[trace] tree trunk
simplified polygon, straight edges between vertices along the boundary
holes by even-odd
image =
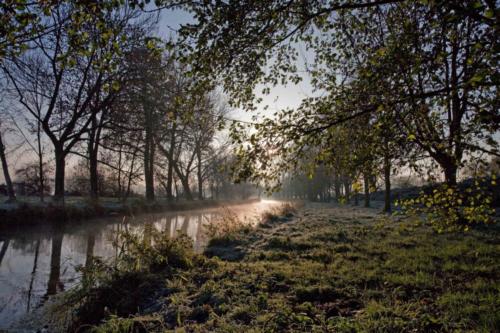
[[[387,151],[384,155],[384,180],[385,184],[384,203],[384,212],[389,213],[391,212],[391,182],[390,178],[391,174],[391,163],[390,158],[388,153]],[[385,148],[388,149],[388,147]]]
[[[118,154],[118,168],[117,173],[118,171],[117,178],[117,196],[120,198],[122,198],[123,191],[122,188],[122,175],[121,177],[122,171],[122,151],[123,145],[121,140],[123,139],[121,138],[120,137],[120,142]]]
[[[338,202],[339,202],[341,194],[341,184],[339,174],[337,170],[335,170],[334,175],[334,183],[335,197],[335,201]]]
[[[176,201],[180,200],[179,199],[179,191],[178,187],[177,180],[174,180],[175,196]]]
[[[98,154],[100,135],[100,126],[98,126],[96,117],[94,114],[92,120],[92,125],[89,136],[88,152],[89,158],[90,188],[90,192],[89,194],[92,201],[97,201],[99,197],[99,185],[98,162]]]
[[[132,159],[130,169],[130,173],[129,171],[127,182],[127,186],[125,194],[123,198],[123,201],[126,201],[130,194],[132,179],[134,171],[134,167],[137,153],[137,149],[134,149],[133,156],[132,154]]]
[[[153,178],[150,172],[151,168],[149,164],[150,162],[150,148],[148,143],[146,143],[146,145],[144,155],[144,174],[145,178],[146,194],[146,198],[149,202],[154,200],[154,187]]]
[[[173,166],[173,162],[175,146],[176,142],[175,141],[176,123],[175,119],[172,126],[172,131],[170,139],[170,145],[168,153],[168,160],[167,181],[167,200],[172,202],[173,198],[173,174],[174,170]]]
[[[390,162],[388,158],[384,158],[384,179],[385,183],[384,204],[384,212],[390,213],[392,209],[391,208],[391,182],[390,178],[391,172],[390,173],[391,167],[391,166]]]
[[[152,147],[148,142],[147,146],[148,146],[146,150],[145,149],[144,164],[145,181],[146,191],[146,199],[149,201],[154,201],[155,197],[154,188],[154,180],[152,160],[153,153],[152,148]]]
[[[451,161],[448,161],[440,165],[444,169],[445,180],[446,184],[450,186],[456,186],[457,184],[457,174],[458,168],[455,162]]]
[[[185,175],[183,175],[178,165],[174,163],[173,165],[176,173],[180,181],[183,188],[185,198],[188,200],[193,200],[193,198],[189,184],[189,181],[190,171],[188,170]],[[177,192],[177,188],[176,187],[176,193],[179,193]]]
[[[54,201],[64,203],[65,181],[65,154],[61,146],[55,146],[55,182],[54,197]]]
[[[154,150],[153,147],[153,120],[151,107],[146,103],[144,103],[145,121],[145,135],[144,158],[144,172],[146,191],[146,197],[147,201],[154,201],[155,197],[154,188],[153,161]]]
[[[193,200],[193,198],[189,184],[188,177],[183,177],[179,175],[179,178],[183,187],[184,195],[187,200]]]
[[[97,153],[91,146],[89,154],[89,161],[90,183],[90,197],[93,201],[97,201],[99,196],[99,181],[98,168],[97,163],[98,165],[97,157]]]
[[[168,166],[167,175],[166,192],[167,200],[169,201],[173,201],[173,168],[172,163],[169,162]]]
[[[38,151],[39,173],[39,191],[40,201],[44,203],[44,198],[45,182],[43,166],[43,154],[41,142],[41,125],[39,121],[37,123],[37,139]]]
[[[370,176],[368,172],[366,172],[363,174],[364,178],[364,207],[370,207]]]
[[[0,136],[0,157],[5,180],[7,188],[7,192],[8,196],[9,197],[8,202],[15,202],[16,200],[15,192],[14,191],[13,186],[8,168],[8,165],[5,153],[5,147],[3,143],[1,133]]]
[[[202,151],[198,150],[197,155],[197,170],[198,190],[198,198],[199,200],[203,200],[203,178],[202,173],[201,156],[201,152]]]
[[[349,180],[345,180],[344,183],[345,196],[346,202],[349,202],[350,200],[350,184]]]

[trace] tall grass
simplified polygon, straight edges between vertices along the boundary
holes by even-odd
[[[276,207],[274,207],[266,211],[261,214],[260,224],[272,223],[277,221],[281,218],[290,218],[297,214],[298,209],[303,206],[303,202],[285,202]]]
[[[281,219],[288,219],[295,215],[300,205],[299,203],[286,202],[271,208],[262,213],[261,215],[253,218],[241,218],[233,211],[227,208],[225,208],[219,216],[211,220],[208,224],[204,225],[205,230],[205,234],[209,240],[207,245],[208,247],[219,246],[226,246],[237,243],[240,235],[249,234],[254,226],[265,227],[268,225]]]

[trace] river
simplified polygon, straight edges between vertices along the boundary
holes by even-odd
[[[118,232],[124,228],[140,231],[146,226],[168,233],[172,237],[181,232],[185,233],[192,238],[195,250],[202,251],[206,241],[203,231],[202,225],[215,221],[226,208],[250,222],[256,222],[262,212],[278,204],[276,201],[264,200],[263,201],[221,208],[139,215],[135,217],[116,217],[92,220],[69,224],[59,227],[45,226],[1,233],[0,241],[0,330],[7,329],[25,315],[44,304],[47,299],[54,295],[74,286],[79,282],[80,276],[76,268],[95,256],[111,259],[116,255],[116,250],[113,246],[113,240]]]

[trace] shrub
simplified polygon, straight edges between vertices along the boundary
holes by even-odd
[[[429,224],[433,226],[438,232],[451,231],[467,231],[473,226],[495,222],[493,218],[495,211],[492,207],[492,195],[485,184],[486,180],[476,179],[473,185],[462,189],[455,186],[450,186],[443,184],[429,193],[421,192],[417,198],[404,200],[395,203],[401,207],[402,213],[411,216],[424,216]],[[491,184],[495,184],[495,176],[492,176]]]
[[[112,313],[123,316],[136,312],[138,307],[146,301],[162,283],[158,279],[159,275],[154,273],[164,271],[170,275],[174,273],[176,269],[187,269],[193,267],[193,260],[202,259],[196,256],[193,250],[192,240],[187,235],[181,235],[176,238],[169,238],[167,234],[162,233],[153,228],[147,228],[143,234],[126,231],[118,234],[114,244],[119,250],[118,256],[110,264],[98,258],[94,258],[90,267],[78,268],[83,274],[82,284],[77,288],[69,292],[68,301],[76,307],[76,318],[73,324],[75,329],[82,323],[97,324]],[[111,319],[103,328],[105,332],[111,332],[115,329],[136,332],[137,325],[127,326],[130,322]]]

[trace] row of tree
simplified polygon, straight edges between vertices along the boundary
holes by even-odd
[[[283,171],[300,168],[305,175],[327,169],[332,183],[347,182],[344,192],[352,190],[368,192],[377,177],[385,179],[386,210],[390,210],[391,177],[396,169],[414,170],[424,175],[440,168],[446,188],[456,188],[459,170],[470,164],[488,164],[492,157],[499,156],[497,135],[500,123],[498,85],[498,24],[499,12],[496,1],[418,1],[330,2],[312,1],[305,4],[291,1],[290,6],[280,6],[280,1],[272,1],[265,9],[251,3],[220,8],[211,16],[209,8],[203,12],[211,18],[196,32],[201,36],[210,31],[211,41],[225,39],[219,46],[232,53],[233,66],[225,69],[225,75],[232,76],[230,89],[234,101],[252,108],[255,104],[255,95],[243,93],[242,87],[251,84],[272,84],[301,80],[301,71],[294,65],[300,57],[300,44],[313,55],[305,67],[312,79],[312,84],[319,97],[305,98],[298,108],[283,110],[274,116],[251,126],[257,130],[248,131],[246,126],[235,124],[233,136],[251,144],[240,147],[238,171],[242,179],[268,180],[268,188],[282,181]],[[254,19],[235,22],[239,30],[249,34],[234,36],[225,34],[220,22],[234,15],[233,10],[252,14]],[[270,69],[246,67],[250,61],[263,61]],[[258,35],[254,35],[258,22],[265,22],[270,27]],[[220,62],[205,64],[210,70],[222,65],[224,58]],[[234,51],[238,45],[246,48],[245,55]],[[200,37],[198,41],[204,45],[211,43]]]
[[[178,61],[174,49],[166,51],[159,48],[162,41],[153,36],[153,18],[129,6],[99,8],[99,15],[91,15],[75,27],[74,20],[79,18],[80,5],[69,2],[61,2],[50,6],[50,11],[37,22],[38,26],[48,27],[25,42],[22,53],[10,53],[1,60],[4,101],[8,102],[10,110],[4,105],[0,117],[4,123],[14,124],[14,130],[20,132],[38,160],[19,171],[18,175],[31,182],[43,201],[47,189],[52,168],[54,176],[54,200],[62,202],[67,191],[90,196],[95,201],[103,194],[126,198],[131,194],[133,186],[143,182],[147,199],[153,201],[158,189],[170,200],[181,197],[191,200],[208,196],[217,198],[234,194],[228,172],[222,168],[231,157],[226,143],[216,140],[229,106],[211,86],[200,84],[195,77],[188,75],[188,66]],[[9,197],[14,201],[15,195],[7,163],[6,150],[2,143],[0,150]],[[66,183],[68,158],[75,155],[82,159],[75,165],[69,188]],[[53,157],[47,157],[46,150],[53,152]]]
[[[14,87],[27,86],[17,90],[23,104],[55,147],[55,197],[63,195],[65,157],[86,142],[87,151],[79,151],[89,160],[91,194],[95,196],[97,163],[103,147],[117,155],[120,162],[126,165],[119,177],[135,174],[140,159],[148,199],[154,199],[154,181],[162,183],[170,198],[176,176],[186,197],[193,197],[188,181],[194,173],[199,182],[196,191],[201,197],[204,176],[210,172],[201,164],[215,156],[208,143],[215,132],[203,127],[207,124],[216,124],[223,114],[211,87],[219,82],[231,105],[253,111],[259,103],[256,87],[263,84],[265,95],[271,86],[301,82],[304,72],[298,67],[301,47],[309,50],[305,68],[317,97],[305,98],[298,108],[281,110],[271,117],[249,124],[233,121],[230,138],[239,145],[233,170],[238,177],[275,189],[290,170],[299,169],[307,175],[323,169],[344,194],[361,186],[367,193],[376,179],[384,178],[386,194],[386,211],[390,209],[391,175],[399,168],[430,173],[437,167],[442,171],[442,178],[449,188],[456,188],[459,170],[469,163],[487,163],[490,156],[499,156],[497,135],[500,123],[498,89],[498,21],[500,14],[496,1],[396,0],[362,1],[347,0],[323,1],[241,1],[228,3],[160,0],[155,2],[159,11],[165,8],[189,11],[193,21],[180,26],[176,42],[167,42],[169,53],[155,52],[158,40],[146,38],[133,6],[144,9],[145,1],[129,1],[130,6],[111,1],[83,8],[77,3],[38,4],[18,7],[0,7],[4,11],[13,13],[4,20],[10,35],[0,44],[3,69]],[[19,91],[43,91],[44,107],[40,111],[28,104],[39,104],[39,98],[26,99]],[[155,175],[156,164],[164,164],[165,175]],[[44,59],[41,72],[26,70],[38,67],[39,58]],[[44,13],[39,20],[29,15],[36,10]]]

